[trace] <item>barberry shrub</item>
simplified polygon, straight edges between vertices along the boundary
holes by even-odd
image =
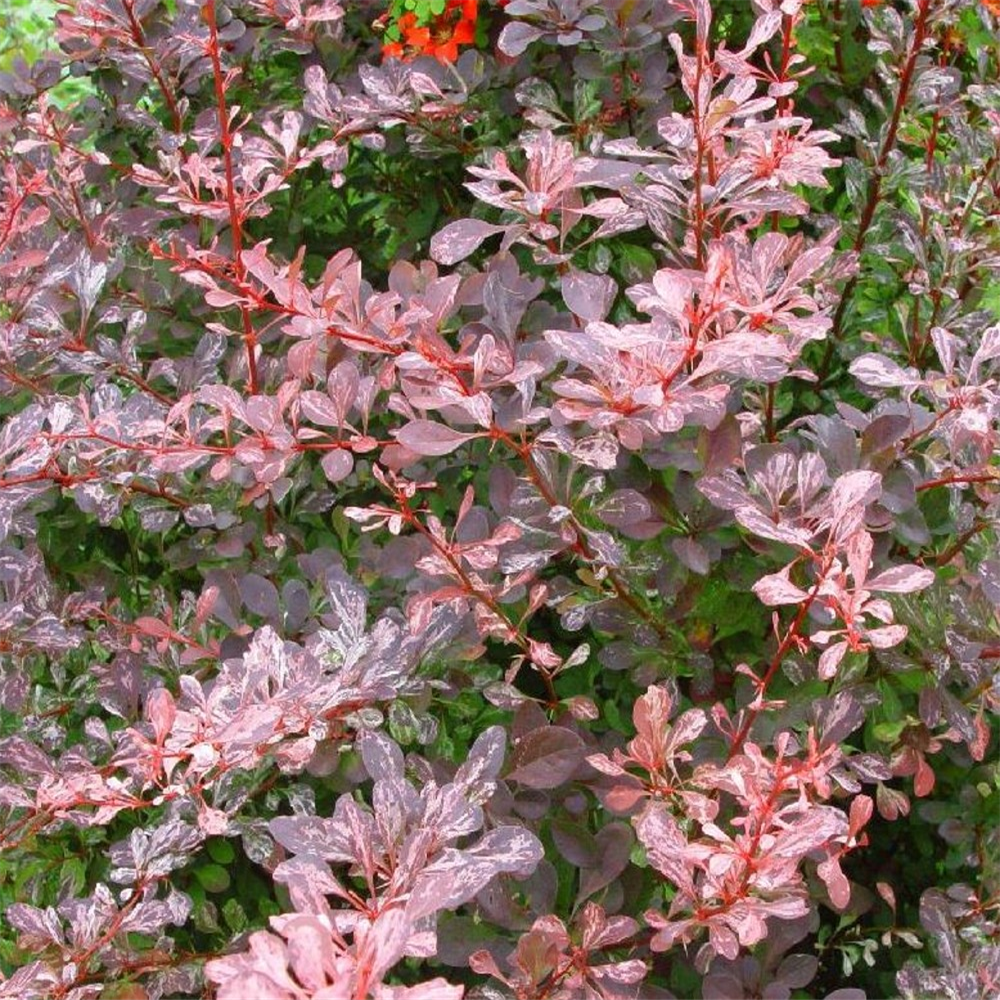
[[[998,419],[1000,415],[1000,11],[985,0],[480,0],[62,0],[50,30],[53,52],[0,74],[0,904],[0,998],[428,999],[996,997],[1000,984]]]

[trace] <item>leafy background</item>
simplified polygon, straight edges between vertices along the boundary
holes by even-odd
[[[484,829],[525,828],[546,858],[529,880],[492,858],[491,881],[438,917],[436,957],[397,956],[386,987],[445,988],[435,977],[483,991],[486,968],[468,965],[473,942],[502,961],[519,940],[523,996],[557,995],[561,937],[547,917],[580,918],[586,895],[637,926],[603,951],[616,972],[605,995],[628,995],[629,961],[643,962],[644,989],[682,996],[732,996],[734,970],[718,955],[709,975],[684,949],[651,950],[646,911],[667,912],[678,891],[641,827],[605,808],[607,790],[583,759],[624,747],[635,735],[633,708],[654,684],[686,711],[749,711],[759,747],[787,725],[805,744],[808,723],[861,712],[839,751],[877,756],[880,794],[863,849],[843,852],[851,899],[835,906],[815,868],[832,838],[802,857],[811,901],[801,940],[744,947],[741,988],[820,996],[850,988],[874,997],[990,988],[997,973],[995,423],[991,380],[975,378],[969,361],[1000,317],[996,256],[996,34],[985,4],[806,4],[795,26],[796,49],[815,70],[796,100],[819,128],[833,128],[827,186],[791,184],[809,214],[774,210],[736,228],[752,243],[771,231],[818,240],[839,219],[836,260],[857,252],[859,266],[810,279],[809,291],[829,318],[846,302],[837,335],[804,345],[800,361],[818,380],[726,375],[741,402],[716,426],[687,427],[596,468],[538,444],[539,475],[566,504],[510,499],[527,474],[495,439],[473,438],[443,452],[425,421],[466,434],[470,425],[427,397],[433,390],[346,342],[314,360],[301,388],[323,392],[327,374],[348,359],[382,391],[373,409],[351,415],[352,472],[338,479],[301,451],[276,478],[252,454],[230,475],[167,465],[161,453],[139,468],[126,453],[69,445],[44,467],[45,489],[13,501],[31,513],[8,550],[7,602],[25,615],[5,622],[4,788],[28,788],[30,805],[6,791],[0,897],[13,911],[0,943],[7,981],[7,995],[199,995],[206,958],[246,952],[246,936],[282,913],[307,912],[294,884],[271,876],[297,852],[267,825],[277,816],[330,817],[341,798],[375,799],[369,779],[398,781],[362,758],[365,732],[383,731],[406,752],[414,789],[447,786],[481,734],[504,727],[507,763],[471,796],[489,802]],[[455,353],[484,319],[475,274],[505,268],[504,294],[533,302],[517,335],[545,360],[544,330],[566,330],[569,268],[635,288],[663,270],[700,271],[689,247],[646,224],[589,242],[600,222],[582,217],[563,260],[548,260],[546,238],[523,239],[501,260],[492,242],[454,260],[437,236],[470,218],[514,225],[464,186],[501,149],[523,175],[534,128],[572,137],[575,158],[633,130],[652,143],[658,116],[688,111],[663,34],[676,28],[690,47],[693,24],[666,24],[651,52],[623,57],[585,29],[572,46],[545,35],[542,6],[483,7],[480,44],[453,67],[413,63],[451,97],[445,113],[406,91],[407,114],[349,106],[333,124],[312,113],[302,149],[332,137],[348,118],[363,138],[341,142],[335,169],[320,154],[267,197],[268,216],[244,219],[244,248],[268,239],[267,256],[280,267],[301,256],[303,283],[316,288],[335,254],[352,247],[373,290],[391,288],[413,305],[401,343],[446,382]],[[169,150],[169,109],[131,62],[93,57],[41,87],[77,126],[82,180],[48,148],[4,151],[10,161],[46,170],[50,219],[9,252],[55,247],[50,263],[10,272],[4,320],[14,326],[37,307],[53,339],[5,360],[2,410],[9,456],[36,433],[31,407],[78,406],[128,413],[218,383],[250,398],[236,302],[209,298],[189,273],[203,251],[233,262],[231,216],[176,212],[128,172]],[[848,651],[834,680],[816,675],[820,647],[791,648],[766,693],[786,715],[752,715],[753,686],[739,666],[766,667],[779,640],[754,584],[788,564],[794,550],[708,502],[695,481],[754,464],[746,451],[778,442],[829,458],[831,477],[875,469],[890,499],[865,508],[881,566],[933,566],[934,585],[891,597],[892,612],[910,631],[903,647]],[[157,801],[165,775],[142,781],[139,761],[157,741],[157,689],[180,701],[188,675],[209,692],[245,670],[275,628],[313,680],[346,655],[365,664],[345,710],[329,720],[306,770],[268,752],[215,787]],[[251,26],[223,52],[243,73],[225,83],[225,101],[254,115],[245,134],[261,138],[263,116],[301,107],[310,65],[360,98],[358,67],[378,64],[377,5],[348,6],[337,32],[302,33],[251,3],[217,19]],[[501,571],[481,552],[481,584],[436,599],[442,644],[429,643],[391,683],[375,677],[385,667],[345,625],[359,599],[350,577],[370,592],[359,619],[420,632],[417,598],[457,580],[439,565],[414,575],[418,562],[484,539],[514,517],[528,537]],[[38,806],[43,757],[67,774],[121,774],[144,805],[97,822]],[[151,887],[164,909],[126,933],[107,920],[99,887],[114,882],[118,910],[131,905],[121,845],[138,854],[137,832],[161,837],[176,859]],[[177,71],[163,28],[164,75],[190,103],[185,150],[219,155],[216,74],[204,60]],[[866,233],[858,230],[921,10],[938,18],[921,55],[925,89],[906,105]],[[15,75],[49,48],[51,9],[8,3],[2,68]],[[262,396],[277,398],[289,346],[260,307]],[[713,3],[712,45],[738,49],[756,20],[748,3]],[[466,298],[427,328],[423,292],[456,263]],[[495,56],[508,18],[540,27],[528,53]],[[412,502],[374,476],[377,459],[408,481],[435,481]],[[782,980],[781,962],[792,947],[816,960],[813,981]],[[617,293],[600,319],[619,327],[640,321],[633,299]],[[692,767],[727,760],[721,732],[704,731]],[[387,504],[406,521],[403,535],[358,529]],[[867,383],[854,362],[871,352],[914,371],[904,378],[887,364]],[[954,337],[959,367],[948,373],[930,335],[937,325]],[[76,941],[45,938],[47,919],[97,931]],[[473,611],[489,606],[484,593],[519,626],[513,636]],[[621,552],[621,584],[608,581],[614,558],[580,549],[606,540]],[[72,325],[108,341],[81,362]],[[466,535],[450,534],[467,490],[476,501]],[[506,589],[533,549],[542,555],[525,584]],[[918,757],[933,768],[933,791],[912,786]],[[26,117],[34,98],[7,86],[9,108]],[[149,21],[170,26],[188,5],[164,5]],[[624,2],[615,9],[655,24],[660,13]],[[574,541],[560,535],[554,507],[570,511]],[[558,353],[540,377],[551,403]],[[239,425],[246,440],[285,426]],[[287,679],[275,673],[262,687],[277,699]],[[361,892],[363,863],[341,873]],[[446,543],[433,545],[434,519],[449,526]],[[537,292],[514,288],[521,278],[541,278]],[[949,430],[952,413],[968,413],[967,427]],[[85,229],[107,215],[108,237]],[[953,475],[960,489],[924,487]],[[687,838],[699,827],[678,810]],[[848,448],[859,468],[834,462]],[[926,893],[952,886],[950,902]],[[537,608],[527,591],[545,585]]]

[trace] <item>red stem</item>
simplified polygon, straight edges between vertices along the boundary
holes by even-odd
[[[232,152],[233,140],[225,94],[226,85],[220,58],[220,48],[216,18],[216,0],[206,0],[202,11],[209,30],[207,53],[212,64],[214,85],[226,183],[226,197],[228,205],[235,274],[238,282],[244,283],[246,273],[242,258],[242,227],[243,219],[237,201]],[[248,372],[248,389],[252,395],[257,395],[259,388],[256,356],[257,340],[248,306],[241,302],[240,309]]]
[[[961,484],[990,483],[1000,483],[1000,469],[992,472],[965,474],[961,473],[942,477],[922,483],[915,488],[918,492],[941,486]]]
[[[783,662],[785,657],[791,648],[799,642],[800,631],[825,579],[833,560],[831,555],[824,562],[817,581],[801,604],[792,622],[787,630],[758,686],[758,700],[762,702],[767,688]],[[752,726],[761,711],[760,707],[747,707],[745,717],[730,746],[729,753],[730,760],[740,752]]]
[[[696,268],[700,270],[704,268],[704,233],[706,217],[703,201],[702,189],[706,147],[700,103],[701,84],[705,68],[708,40],[699,34],[696,38],[696,69],[692,107],[692,114],[696,144],[696,159],[694,175],[694,217]]]
[[[178,105],[173,95],[167,86],[159,67],[153,58],[150,50],[146,44],[145,34],[140,21],[136,18],[134,10],[134,0],[122,0],[122,4],[128,19],[133,40],[143,57],[163,97],[171,116],[175,133],[181,133],[183,124]]]

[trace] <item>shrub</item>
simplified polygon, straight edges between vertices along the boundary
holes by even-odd
[[[0,800],[1,998],[497,998],[995,996],[1000,984],[997,742],[1000,579],[997,538],[1000,329],[1000,100],[997,4],[978,0],[712,0],[392,0],[65,0],[52,23],[55,52],[0,75],[3,208],[0,212]]]

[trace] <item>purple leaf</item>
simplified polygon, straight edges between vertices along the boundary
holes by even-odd
[[[266,618],[275,619],[279,616],[279,597],[277,589],[271,581],[255,573],[248,573],[239,580],[240,594],[247,609],[254,613]]]
[[[508,57],[516,57],[522,55],[531,43],[540,38],[545,34],[544,30],[525,23],[512,21],[504,26],[497,43],[499,50]]]
[[[507,775],[506,780],[540,790],[555,788],[569,780],[585,757],[587,749],[581,738],[570,730],[557,726],[548,726],[531,731],[515,743],[512,755],[513,770]]]

